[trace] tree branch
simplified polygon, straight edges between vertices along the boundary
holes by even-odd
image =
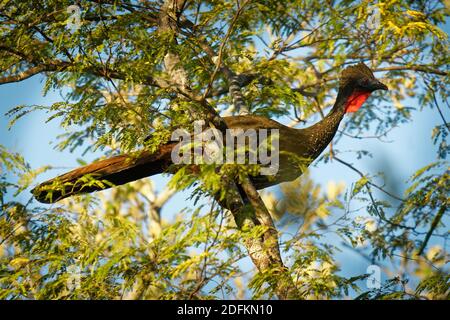
[[[43,72],[51,71],[55,71],[57,68],[53,66],[42,65],[38,65],[30,68],[26,70],[13,75],[0,78],[0,85],[3,84],[18,82],[25,80],[33,76]]]
[[[449,132],[450,132],[450,128],[449,124],[445,118],[445,117],[441,109],[437,100],[435,90],[430,86],[428,82],[425,81],[425,85],[426,85],[428,89],[431,93],[433,100],[434,103],[443,122]]]
[[[422,255],[423,252],[427,245],[432,234],[438,225],[447,209],[447,205],[442,205],[439,210],[437,214],[433,220],[429,230],[426,235],[424,240],[421,246],[418,251],[418,255]]]
[[[418,65],[415,65],[411,66],[395,66],[380,68],[375,69],[374,72],[389,71],[415,71],[419,72],[430,73],[442,76],[446,76],[450,73],[436,69],[430,68],[426,66]]]
[[[396,200],[403,202],[405,200],[385,190],[381,187],[374,183],[370,181],[367,182],[367,183],[372,186],[389,196]],[[349,163],[335,156],[334,155],[333,159],[337,160],[337,161],[351,169],[360,175],[360,177],[365,177],[365,175],[359,170]]]
[[[298,298],[298,292],[282,260],[278,243],[278,233],[274,226],[271,216],[255,188],[249,178],[245,177],[240,183],[230,181],[231,194],[234,194],[241,199],[225,199],[225,207],[229,208],[233,215],[237,225],[241,229],[246,226],[251,228],[260,225],[267,227],[262,237],[248,239],[245,243],[249,255],[259,272],[263,273],[270,270],[276,272],[278,276],[277,282],[271,284],[279,299]],[[205,94],[199,101],[197,97],[193,97],[192,91],[181,88],[187,94],[202,105],[206,112],[207,120],[212,123],[223,133],[225,133],[227,126],[215,109],[205,100]],[[176,30],[176,26],[170,24],[180,19],[174,19],[176,6],[176,1],[170,0],[166,0],[163,6],[161,21],[161,27],[164,29]],[[231,70],[222,66],[221,59],[218,59],[216,69],[221,71],[229,78],[235,74]],[[210,55],[215,56],[210,47],[205,44],[205,51]],[[178,74],[186,74],[179,62],[176,66],[180,72]],[[173,58],[180,60],[175,53],[170,53]],[[179,87],[186,83],[186,80],[181,83],[177,83]],[[251,211],[245,204],[250,204],[252,209]],[[215,75],[214,74],[211,77],[213,82]]]

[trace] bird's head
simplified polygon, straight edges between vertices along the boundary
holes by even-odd
[[[376,79],[372,71],[363,63],[359,63],[359,64],[348,67],[341,72],[339,87],[341,92],[346,92],[345,112],[354,112],[358,110],[374,90],[388,90],[387,86]]]

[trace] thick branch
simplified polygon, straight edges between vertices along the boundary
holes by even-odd
[[[283,264],[278,244],[278,235],[270,215],[258,193],[248,177],[240,183],[230,182],[232,193],[241,199],[236,203],[235,199],[225,199],[226,205],[231,210],[237,225],[241,228],[245,226],[253,227],[259,225],[267,226],[267,230],[262,237],[247,239],[245,245],[254,264],[261,273],[270,270],[275,270],[279,276],[276,283],[271,283],[279,299],[297,298],[298,294],[290,276]],[[199,101],[190,91],[186,92],[186,87],[187,81],[178,81],[177,85],[187,94],[190,94],[193,100],[200,102],[206,113],[208,120],[214,124],[219,130],[225,133],[227,125],[212,106],[207,103],[204,96]],[[176,26],[172,25],[173,21],[177,21],[176,16],[177,12],[173,11],[181,7],[176,1],[166,0],[162,11],[166,13],[161,18],[161,27],[166,29],[177,30]],[[186,74],[179,62],[181,62],[175,53],[170,53],[173,59],[179,60],[173,70],[177,76]],[[216,68],[216,72],[220,71],[224,73],[228,79],[234,76],[230,69],[223,67],[219,58]],[[253,209],[249,211],[245,204],[250,204]],[[208,47],[207,52],[210,56],[214,54]],[[214,82],[214,73],[211,78]]]
[[[9,83],[18,82],[25,80],[31,77],[40,73],[47,72],[63,71],[70,67],[76,66],[72,63],[67,61],[59,60],[55,60],[50,63],[41,64],[31,67],[26,70],[13,75],[8,76],[0,78],[0,85]],[[123,80],[127,78],[127,75],[125,73],[102,66],[97,67],[95,66],[91,66],[83,70],[84,72],[109,79],[118,79]],[[170,84],[163,80],[158,78],[146,77],[142,83],[151,86],[162,88],[166,88],[170,86]]]
[[[33,67],[21,72],[14,75],[4,77],[0,78],[0,84],[4,84],[18,82],[25,80],[33,76],[43,72],[56,70],[57,69],[53,66],[40,65]]]
[[[430,68],[426,66],[416,65],[412,65],[414,66],[395,66],[380,68],[375,69],[374,72],[389,71],[409,71],[407,70],[414,71],[428,73],[434,74],[442,76],[446,76],[450,73],[436,69]]]

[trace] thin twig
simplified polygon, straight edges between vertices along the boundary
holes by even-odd
[[[447,205],[443,205],[439,210],[437,214],[433,220],[429,230],[426,235],[424,240],[420,248],[419,247],[418,255],[422,255],[423,252],[427,245],[429,240],[432,235],[432,234],[438,225],[447,209]]]
[[[370,181],[367,182],[367,183],[372,186],[376,188],[384,193],[389,196],[399,201],[404,202],[404,199],[401,198],[385,190],[381,187],[374,183]],[[349,163],[335,156],[334,159],[336,160],[342,164],[348,167],[360,175],[361,177],[365,177],[364,173],[363,173],[359,170]]]
[[[449,132],[450,132],[450,128],[449,124],[446,120],[444,115],[438,103],[435,93],[434,89],[425,81],[425,84],[430,91],[435,105],[444,124]]]
[[[216,65],[214,70],[210,78],[210,80],[208,86],[203,95],[203,99],[207,99],[206,98],[209,94],[210,90],[212,89],[213,83],[217,75],[221,68],[223,52],[226,44],[228,40],[232,34],[234,27],[237,21],[245,6],[249,1],[247,0],[240,6],[233,18],[228,29],[223,41],[222,42],[219,48],[217,58]]]

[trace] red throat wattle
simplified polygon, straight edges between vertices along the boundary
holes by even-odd
[[[362,105],[367,99],[370,96],[371,92],[363,91],[354,91],[348,99],[346,103],[345,110],[346,113],[352,112],[356,112]]]

